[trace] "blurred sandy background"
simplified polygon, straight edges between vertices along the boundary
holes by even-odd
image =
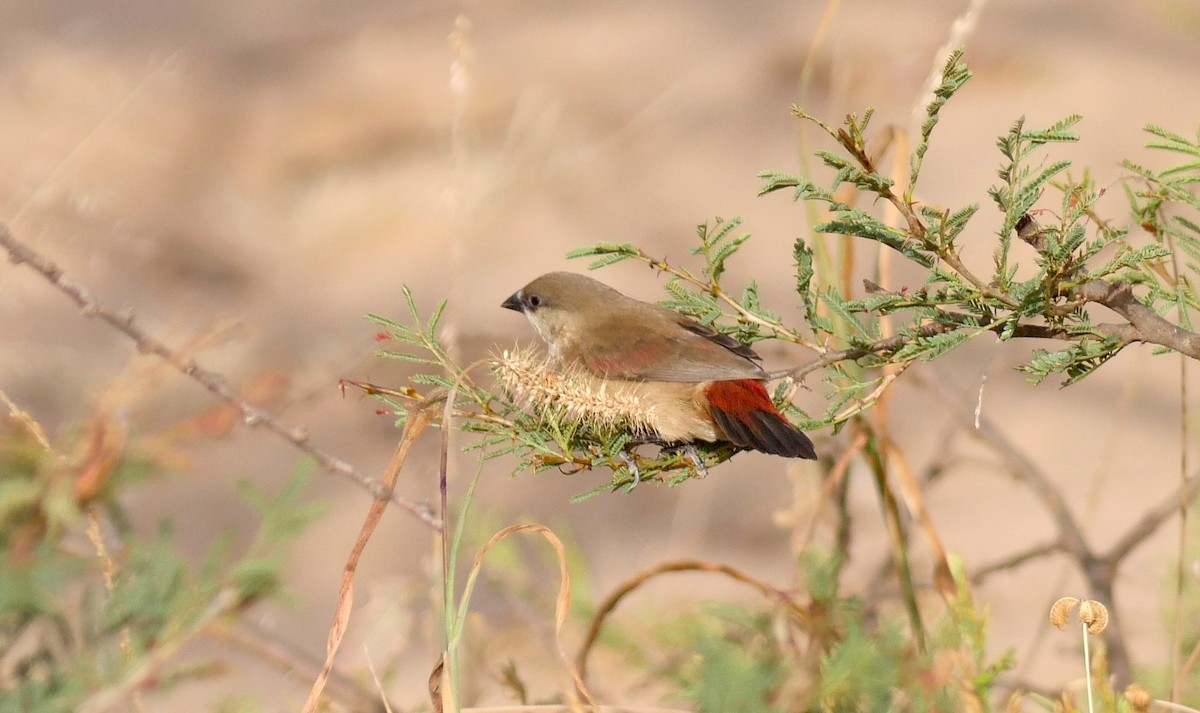
[[[111,305],[133,307],[143,325],[177,344],[218,329],[228,336],[196,356],[240,385],[285,383],[269,401],[291,421],[307,425],[317,443],[374,475],[384,466],[398,434],[370,401],[338,396],[339,376],[401,383],[404,369],[372,357],[374,329],[361,318],[370,311],[401,317],[400,284],[409,284],[424,307],[449,296],[448,336],[464,358],[532,336],[522,319],[497,307],[505,296],[543,270],[568,268],[565,251],[601,240],[629,240],[678,262],[686,259],[697,222],[740,215],[755,236],[725,278],[730,286],[758,278],[766,301],[796,320],[790,242],[806,230],[804,212],[781,195],[757,199],[758,170],[799,168],[798,123],[790,114],[824,2],[489,2],[6,0],[0,12],[0,219]],[[980,201],[973,261],[987,262],[997,216],[985,194],[1000,160],[993,141],[1021,114],[1035,127],[1080,112],[1082,143],[1061,151],[1110,184],[1124,156],[1155,164],[1141,149],[1146,122],[1191,134],[1200,119],[1200,6],[1187,0],[1141,2],[1008,0],[983,5],[965,55],[976,77],[947,108],[928,157],[920,197],[952,209]],[[1176,484],[1179,435],[1177,362],[1134,347],[1093,379],[1067,391],[1027,385],[1012,369],[1027,349],[983,339],[920,373],[975,396],[985,373],[984,411],[1065,489],[1101,550]],[[812,506],[820,476],[808,467],[748,454],[677,490],[653,485],[571,506],[567,498],[605,480],[603,473],[509,477],[501,467],[487,468],[477,499],[483,531],[529,519],[547,523],[579,542],[596,596],[639,568],[672,556],[715,558],[783,585],[790,579],[789,533],[777,515],[794,497]],[[913,110],[966,2],[842,2],[814,59],[806,108],[829,120],[873,104],[878,126],[916,127]],[[130,369],[131,344],[86,319],[27,269],[0,264],[0,387],[56,435],[84,418],[107,384]],[[431,661],[427,531],[399,512],[388,515],[360,570],[358,618],[342,660],[361,669],[365,644],[373,659],[408,661],[391,691],[401,704],[419,703]],[[243,430],[197,445],[186,476],[141,487],[128,504],[141,529],[173,517],[180,539],[199,552],[221,528],[246,532],[251,513],[231,503],[234,478],[280,483],[295,466],[297,453],[262,432]],[[964,436],[954,438],[966,455],[929,493],[929,506],[948,546],[975,567],[1049,537],[1053,527],[1040,506]],[[313,487],[332,511],[302,540],[291,571],[300,606],[263,607],[259,624],[313,656],[321,656],[341,566],[369,503],[363,491],[325,475]],[[1078,670],[1074,638],[1027,650],[1054,597],[1084,592],[1065,560],[1052,559],[992,579],[978,594],[994,615],[993,648],[1017,647],[1026,681],[1057,687]],[[1176,535],[1167,527],[1125,568],[1117,610],[1141,663],[1160,664],[1166,655],[1164,588]],[[538,668],[549,656],[551,572],[544,562],[546,606],[517,607],[483,589],[478,604],[494,629],[476,643],[491,670],[511,657],[526,660],[536,696],[553,694],[556,676]],[[899,387],[893,428],[919,468],[938,456],[954,418],[922,386]],[[214,405],[199,387],[170,374],[123,411],[136,433],[157,433]],[[240,672],[151,701],[153,710],[181,709],[269,684],[281,711],[297,704],[308,684],[266,674],[248,659]],[[857,474],[854,588],[867,582],[885,540],[869,482]],[[638,600],[664,611],[698,593],[729,594],[709,579],[683,577]],[[604,271],[603,278],[637,297],[657,299],[662,279],[631,263]],[[410,462],[400,490],[419,501],[434,494],[435,451],[428,446]],[[615,702],[654,702],[620,680],[596,686]],[[504,632],[514,623],[541,632],[520,646]],[[806,354],[764,348],[771,365],[792,363]],[[477,667],[483,703],[504,700]],[[1124,220],[1119,190],[1104,203],[1113,219]],[[844,442],[818,433],[818,448],[835,454]]]

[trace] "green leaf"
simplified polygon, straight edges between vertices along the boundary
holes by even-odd
[[[638,255],[638,248],[631,243],[600,242],[592,246],[571,250],[565,255],[569,259],[573,259],[590,256],[614,254],[620,254],[630,257]]]
[[[896,363],[901,363],[915,360],[930,361],[947,353],[979,333],[978,331],[970,331],[964,329],[942,333],[930,337],[918,336],[911,342],[906,344],[894,353],[893,358]]]
[[[928,268],[933,266],[936,261],[936,256],[925,251],[911,241],[908,234],[887,225],[878,219],[859,209],[840,212],[834,220],[818,224],[815,228],[818,232],[851,235],[875,241],[893,248],[912,261]]]
[[[1029,380],[1033,383],[1039,383],[1052,373],[1064,373],[1066,377],[1061,385],[1065,387],[1075,383],[1089,375],[1115,355],[1125,346],[1117,338],[1100,341],[1081,341],[1065,349],[1052,352],[1038,349],[1028,363],[1017,368],[1030,375]]]
[[[717,284],[725,269],[725,263],[740,247],[744,242],[750,238],[750,234],[746,233],[736,237],[731,237],[732,231],[742,223],[741,218],[734,218],[727,221],[718,217],[712,225],[704,224],[697,225],[697,234],[701,241],[700,246],[691,250],[692,254],[702,255],[706,261],[704,272],[710,279],[713,284]]]
[[[933,130],[939,121],[941,108],[972,76],[970,70],[960,62],[963,52],[963,48],[956,48],[951,52],[942,68],[939,85],[934,89],[934,97],[925,109],[926,117],[922,124],[917,145],[909,159],[910,170],[909,185],[904,199],[911,204],[915,188],[918,183],[921,169]]]

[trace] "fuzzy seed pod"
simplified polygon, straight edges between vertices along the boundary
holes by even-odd
[[[642,403],[633,385],[624,386],[617,382],[606,383],[579,368],[563,367],[536,353],[514,349],[493,356],[492,368],[501,385],[517,404],[536,415],[544,421],[577,424],[596,433],[611,433],[622,430],[638,433],[649,433],[652,414]]]

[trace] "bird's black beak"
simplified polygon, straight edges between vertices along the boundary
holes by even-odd
[[[525,309],[522,298],[523,296],[521,291],[518,291],[506,299],[501,305],[504,308],[519,312],[524,312]]]

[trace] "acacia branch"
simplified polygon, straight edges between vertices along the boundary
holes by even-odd
[[[401,498],[384,485],[358,471],[347,462],[313,445],[305,427],[288,424],[268,410],[250,404],[232,389],[223,375],[203,368],[192,359],[173,349],[141,328],[135,321],[132,311],[112,309],[93,298],[86,287],[68,278],[61,267],[15,238],[6,225],[0,223],[0,245],[6,249],[13,264],[26,264],[74,302],[84,316],[102,321],[132,340],[140,353],[157,356],[183,374],[238,411],[245,425],[262,428],[282,438],[313,459],[326,471],[352,480],[376,498],[390,501],[435,530],[441,530],[441,521],[428,506]]]
[[[1128,341],[1138,341],[1160,345],[1194,359],[1200,359],[1200,335],[1183,329],[1167,320],[1152,309],[1136,299],[1128,283],[1112,283],[1097,279],[1086,283],[1075,291],[1076,295],[1086,301],[1102,304],[1128,320]]]
[[[1088,282],[1072,291],[1072,303],[1075,307],[1088,302],[1104,305],[1128,320],[1128,324],[1105,324],[1096,326],[1095,331],[1099,334],[1120,339],[1123,343],[1142,342],[1160,345],[1194,359],[1200,359],[1200,335],[1182,328],[1159,315],[1156,311],[1137,300],[1129,283],[1113,283],[1097,279]],[[1020,305],[1010,294],[997,290],[972,273],[961,260],[952,245],[933,244],[927,237],[927,229],[910,203],[887,188],[878,191],[879,196],[888,201],[902,216],[907,224],[909,234],[984,295],[997,300],[1010,309],[1015,309]],[[1017,225],[1017,236],[1041,252],[1046,248],[1046,241],[1040,226],[1027,214]],[[875,172],[871,159],[851,141],[843,140],[842,145],[851,151],[866,171]]]
[[[805,339],[798,333],[789,329],[780,323],[765,319],[745,307],[714,282],[701,280],[685,270],[675,268],[663,259],[656,259],[640,248],[636,248],[632,257],[646,263],[650,268],[667,273],[702,290],[733,308],[742,319],[772,331],[775,337],[820,350],[817,346]]]
[[[971,328],[966,314],[939,310],[938,321],[927,322],[908,334],[898,334],[878,340],[868,345],[827,352],[817,359],[802,365],[769,373],[769,379],[790,378],[802,379],[810,373],[842,361],[860,359],[867,356],[895,351],[919,338],[927,338],[965,328]],[[1012,331],[1012,337],[1067,341],[1078,339],[1077,335],[1062,328],[1049,325],[1019,324]],[[1131,325],[1123,324],[1102,324],[1093,326],[1093,330],[1106,336],[1112,336],[1128,342],[1139,341]],[[970,316],[984,329],[997,333],[1004,331],[1005,324],[984,316]]]
[[[1126,343],[1139,342],[1157,344],[1194,359],[1200,359],[1200,335],[1181,328],[1161,316],[1153,309],[1137,300],[1129,283],[1116,283],[1093,278],[1071,291],[1071,300],[1061,308],[1075,309],[1089,302],[1105,306],[1127,320],[1126,324],[1096,326],[1099,333],[1119,338]],[[1045,252],[1048,244],[1045,232],[1031,216],[1027,214],[1017,223],[1016,231],[1019,238],[1040,252]],[[1081,274],[1086,275],[1086,270],[1080,269]]]

